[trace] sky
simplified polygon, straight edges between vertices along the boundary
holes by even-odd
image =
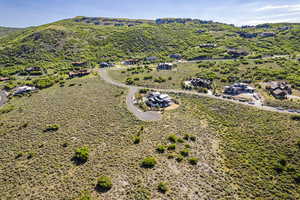
[[[70,18],[77,16],[102,17],[111,17],[141,19],[153,19],[167,17],[192,18],[208,20],[238,25],[254,25],[268,22],[272,23],[283,22],[300,22],[300,0],[0,0],[0,26],[15,27],[24,27],[41,25],[63,19]]]

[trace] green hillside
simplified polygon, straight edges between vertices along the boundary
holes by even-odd
[[[4,27],[0,27],[0,37],[7,35],[16,31],[22,30],[22,28],[16,28]]]

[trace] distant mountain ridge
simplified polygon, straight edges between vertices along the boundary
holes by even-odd
[[[17,28],[5,27],[1,27],[0,25],[0,37],[3,36],[4,36],[10,33],[20,30],[22,30],[22,28]]]

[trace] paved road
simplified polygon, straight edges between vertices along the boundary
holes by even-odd
[[[206,97],[231,102],[248,106],[267,111],[277,112],[281,113],[296,114],[293,112],[291,112],[287,110],[278,110],[278,109],[274,107],[266,106],[259,104],[254,104],[254,105],[244,102],[240,102],[236,100],[228,99],[226,99],[222,97],[217,97],[211,94],[197,93],[199,92],[186,90],[168,89],[161,89],[145,87],[134,86],[130,86],[116,81],[111,79],[108,74],[106,69],[100,69],[100,75],[102,79],[111,84],[117,86],[127,88],[129,88],[129,93],[127,97],[127,105],[129,110],[134,114],[141,120],[146,121],[151,121],[158,120],[161,118],[160,113],[158,116],[157,112],[143,112],[134,106],[133,99],[134,94],[139,90],[137,89],[143,89],[143,88],[155,90],[161,92],[169,93],[194,95],[200,97]]]
[[[7,93],[4,91],[0,91],[0,106],[4,105],[7,100]]]
[[[128,110],[136,116],[139,120],[146,121],[156,121],[161,119],[161,115],[159,112],[151,111],[144,112],[134,105],[134,97],[138,90],[142,88],[142,87],[129,86],[125,84],[112,80],[107,73],[106,69],[100,69],[100,75],[103,80],[111,84],[119,87],[128,88],[129,90],[128,94],[126,98],[126,102]]]

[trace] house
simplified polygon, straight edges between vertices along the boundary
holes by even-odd
[[[92,72],[89,70],[83,69],[85,70],[81,70],[69,72],[69,76],[70,78],[79,77],[85,76],[90,74]]]
[[[166,94],[162,94],[158,92],[151,92],[147,97],[146,105],[148,105],[150,107],[155,107],[164,108],[169,106],[173,104],[174,103],[172,99]]]
[[[278,29],[279,31],[283,31],[290,30],[292,28],[288,26],[283,26],[285,27],[279,27]]]
[[[35,87],[25,86],[20,86],[22,87],[17,87],[13,95],[17,95],[26,93],[36,90],[36,88]]]
[[[137,59],[130,59],[126,61],[123,61],[123,64],[126,65],[134,65],[138,63],[140,61]]]
[[[224,89],[224,93],[230,95],[238,95],[244,93],[251,93],[251,94],[255,92],[255,89],[249,86],[248,84],[244,83],[236,83],[230,86],[225,86]]]
[[[72,62],[72,65],[77,67],[81,67],[86,65],[86,62]]]
[[[0,77],[0,82],[5,81],[7,81],[11,79],[7,77],[6,77]]]
[[[247,56],[249,53],[247,51],[234,49],[230,49],[227,53],[230,55],[232,56],[230,57],[237,58],[243,56]]]
[[[207,31],[203,30],[197,30],[196,33],[201,34],[201,33],[205,33]]]
[[[112,67],[113,65],[113,64],[105,62],[101,62],[100,65],[101,68]]]
[[[198,78],[194,78],[190,80],[191,85],[194,87],[200,87],[210,89],[212,84],[212,81],[206,79]]]
[[[183,57],[182,56],[181,54],[172,54],[168,56],[170,57],[170,58],[179,60]]]
[[[267,84],[266,88],[270,93],[273,96],[278,99],[286,99],[288,94],[289,95],[292,94],[292,90],[291,85],[287,84],[287,82],[271,82]]]
[[[160,70],[172,70],[173,68],[173,64],[171,63],[160,63],[161,64],[158,64],[157,68],[158,72]]]
[[[29,67],[24,70],[27,72],[40,71],[41,71],[41,68],[39,67]]]
[[[217,45],[212,43],[208,43],[204,44],[200,44],[199,46],[202,48],[213,48],[217,47]]]
[[[114,26],[119,27],[124,26],[124,24],[122,23],[117,23],[115,24],[114,25]]]
[[[149,56],[151,57],[147,57],[146,60],[147,61],[153,62],[157,60],[158,58],[155,56]]]
[[[272,37],[276,36],[276,33],[272,32],[264,32],[259,35],[262,37]]]
[[[248,38],[248,39],[257,37],[257,33],[253,33],[243,32],[236,32],[238,33],[240,37],[247,38]]]

